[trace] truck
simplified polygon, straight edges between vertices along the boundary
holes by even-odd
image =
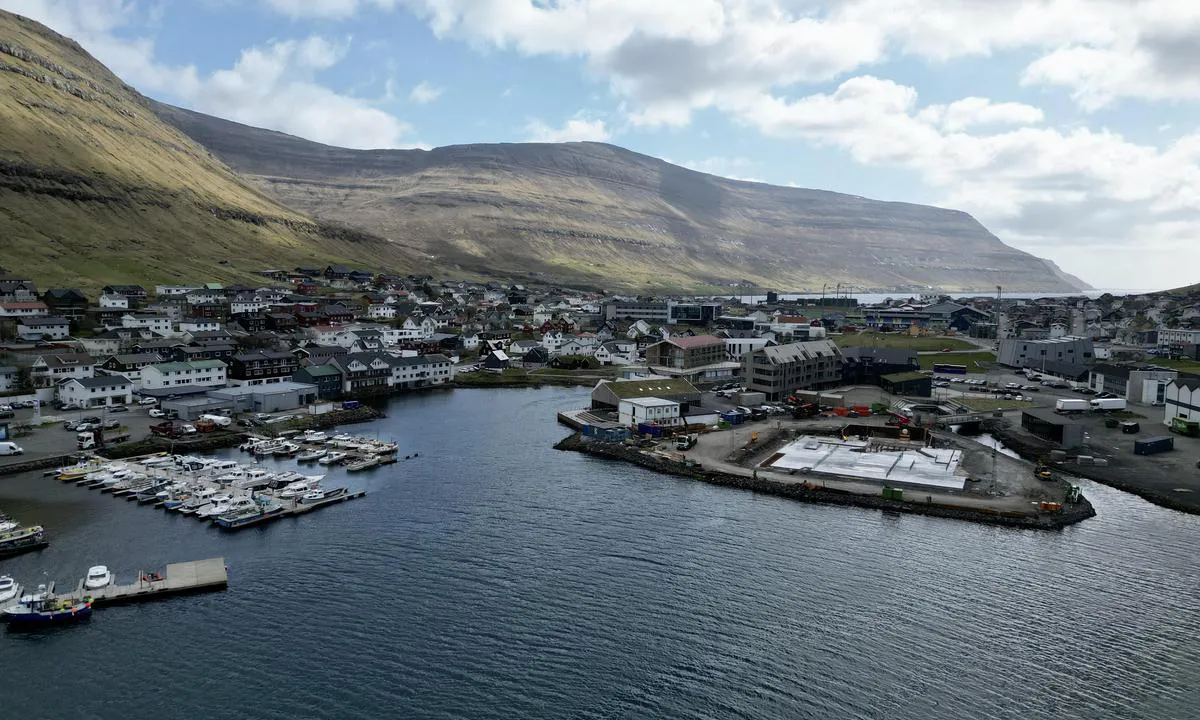
[[[688,434],[684,435],[681,435],[676,438],[675,446],[677,451],[686,451],[692,449],[696,444],[698,439],[695,434]]]
[[[92,450],[101,448],[107,445],[128,441],[130,438],[130,433],[118,433],[110,434],[106,437],[99,430],[91,430],[77,433],[77,448],[80,450]]]
[[[149,430],[152,435],[171,438],[178,438],[183,435],[182,431],[176,427],[172,421],[166,421],[161,423],[149,426]]]
[[[1090,406],[1088,401],[1083,399],[1060,398],[1056,400],[1055,406],[1055,410],[1059,412],[1082,412],[1088,410]]]
[[[232,425],[232,419],[226,416],[220,415],[205,414],[200,416],[200,421],[208,421],[217,427],[226,428]]]
[[[1127,407],[1127,401],[1123,398],[1098,398],[1090,401],[1090,406],[1093,411],[1102,411],[1125,410]]]

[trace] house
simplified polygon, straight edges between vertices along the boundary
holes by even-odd
[[[818,340],[767,347],[747,353],[742,359],[742,374],[745,387],[751,391],[764,393],[769,401],[780,401],[795,391],[802,389],[827,387],[840,384],[842,375],[842,355],[837,345],[829,340]]]
[[[0,392],[9,392],[16,389],[19,381],[19,369],[14,366],[0,366]]]
[[[329,281],[349,278],[352,271],[350,268],[340,265],[329,265],[324,269],[323,274],[324,278]]]
[[[641,424],[667,426],[683,424],[680,403],[668,399],[652,397],[621,399],[618,408],[618,421],[621,425],[632,426]]]
[[[219,360],[203,360],[192,362],[174,362],[149,365],[142,369],[142,389],[152,390],[191,386],[225,387],[227,381],[226,364]]]
[[[36,358],[31,365],[30,371],[35,387],[42,388],[57,387],[63,380],[89,378],[94,376],[95,364],[92,358],[88,354],[68,353],[43,355]]]
[[[388,320],[395,319],[397,315],[397,311],[394,305],[390,304],[381,303],[377,304],[369,304],[365,315],[369,318],[379,320]]]
[[[35,317],[31,318],[22,318],[19,322],[17,328],[17,336],[24,341],[41,341],[64,340],[70,337],[70,321],[64,318],[56,317]]]
[[[243,331],[250,333],[256,333],[263,332],[268,330],[268,317],[266,313],[257,312],[259,313],[246,313],[232,316],[231,321],[236,323]]]
[[[194,362],[202,360],[220,360],[227,363],[236,353],[236,346],[226,343],[207,343],[203,344],[176,345],[161,353],[163,357],[175,362]]]
[[[180,321],[178,325],[178,332],[183,333],[192,334],[210,332],[220,332],[223,328],[221,322],[213,319],[189,317]]]
[[[132,402],[133,383],[122,375],[101,375],[87,378],[74,378],[62,381],[56,389],[57,399],[64,403],[71,403],[83,408],[123,405]]]
[[[571,338],[560,345],[557,354],[563,356],[580,356],[593,357],[598,346],[594,343],[578,338]]]
[[[231,385],[258,385],[280,382],[290,379],[299,368],[298,360],[292,353],[276,351],[256,351],[234,355],[229,361],[227,377]]]
[[[288,313],[275,312],[267,314],[266,319],[267,329],[279,333],[288,333],[294,331],[298,326],[298,321],[295,315]]]
[[[328,361],[341,371],[343,379],[342,389],[344,394],[376,394],[387,391],[392,375],[391,365],[386,356],[376,353],[353,353],[334,356]]]
[[[32,300],[30,301],[14,301],[0,302],[0,318],[13,318],[17,319],[31,317],[40,317],[50,315],[49,307],[43,302],[39,300]]]
[[[634,363],[638,360],[637,344],[626,340],[615,340],[603,344],[596,349],[594,356],[602,365],[625,365]]]
[[[522,357],[522,363],[527,366],[532,365],[545,365],[549,363],[551,359],[549,352],[543,347],[539,345],[525,353]]]
[[[329,323],[349,323],[353,321],[355,314],[353,309],[344,305],[336,304],[330,304],[322,307],[320,310],[324,315]]]
[[[841,348],[842,362],[842,382],[846,384],[866,384],[875,385],[879,384],[881,376],[916,371],[920,369],[918,354],[914,351],[897,348],[864,347]]]
[[[37,300],[38,296],[35,282],[29,279],[5,277],[0,279],[0,302],[25,302]]]
[[[128,298],[131,307],[135,307],[147,298],[147,292],[144,287],[137,285],[110,285],[102,288],[102,294],[116,295],[120,295]]]
[[[319,400],[334,400],[342,398],[343,388],[343,382],[342,373],[338,366],[331,363],[302,367],[293,374],[292,380],[296,382],[311,384],[317,387],[317,396]]]
[[[650,345],[646,349],[646,363],[650,370],[659,375],[684,378],[690,381],[719,379],[731,377],[739,367],[739,363],[727,361],[725,341],[721,338],[711,335],[672,337]]]
[[[126,310],[130,308],[129,299],[123,295],[111,294],[102,294],[98,300],[98,307],[102,309],[122,310]]]
[[[173,334],[172,323],[169,317],[160,315],[138,314],[126,314],[121,316],[121,327],[129,329],[144,329],[162,336],[168,336]]]
[[[504,351],[500,350],[494,350],[485,356],[482,360],[481,366],[485,369],[497,371],[501,371],[509,367],[510,363],[510,359]]]
[[[452,378],[452,363],[448,357],[438,354],[430,354],[411,357],[387,356],[392,369],[390,384],[394,389],[412,389],[447,384]]]
[[[170,297],[182,297],[199,290],[204,289],[200,286],[178,285],[157,285],[155,288],[155,295],[157,298]]]
[[[116,330],[111,330],[89,337],[80,337],[77,341],[84,351],[93,356],[109,356],[119,353],[128,341],[129,337]]]
[[[142,371],[145,367],[162,362],[162,357],[157,353],[149,352],[147,353],[119,354],[108,357],[96,369],[110,375],[119,374],[129,379],[134,385],[136,390],[141,388]]]
[[[83,317],[89,305],[89,300],[85,294],[75,288],[53,288],[44,292],[41,297],[42,302],[46,304],[52,314],[69,319],[77,319]]]
[[[235,316],[249,313],[253,313],[265,311],[270,308],[270,303],[259,296],[241,296],[230,302],[230,314]]]

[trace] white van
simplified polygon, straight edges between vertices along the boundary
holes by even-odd
[[[24,450],[19,446],[13,442],[0,442],[0,456],[17,455],[23,454]]]

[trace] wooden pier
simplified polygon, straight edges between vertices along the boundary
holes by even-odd
[[[78,583],[73,597],[91,596],[96,607],[134,603],[180,595],[225,590],[228,585],[228,574],[223,557],[203,560],[169,564],[163,574],[142,573],[135,582],[122,585],[114,584],[98,590],[86,590],[82,578]]]

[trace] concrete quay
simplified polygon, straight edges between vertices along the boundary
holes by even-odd
[[[113,584],[98,590],[85,589],[83,578],[78,582],[72,597],[91,597],[95,607],[136,603],[180,595],[217,591],[226,589],[228,585],[228,574],[224,559],[219,557],[202,560],[168,564],[162,574],[140,572],[137,580],[128,584]]]

